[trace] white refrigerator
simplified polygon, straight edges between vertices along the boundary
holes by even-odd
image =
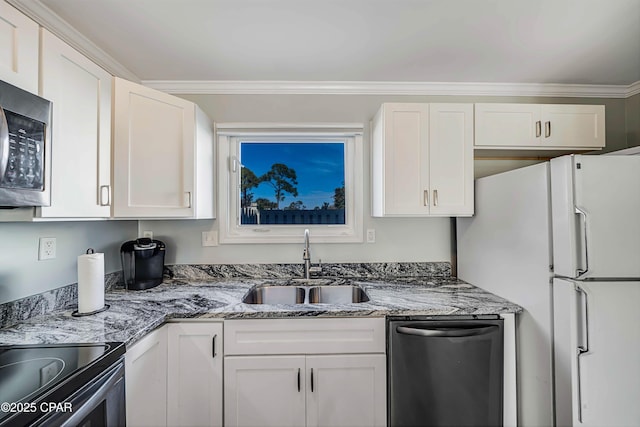
[[[575,155],[560,157],[547,162],[475,180],[475,217],[457,219],[457,269],[459,278],[519,304],[525,309],[518,317],[517,336],[518,420],[520,426],[640,426],[640,156]]]

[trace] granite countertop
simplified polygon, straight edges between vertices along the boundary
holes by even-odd
[[[171,319],[209,318],[228,319],[253,318],[340,317],[404,315],[471,315],[517,313],[521,311],[521,307],[474,286],[451,277],[412,277],[380,279],[370,278],[337,279],[325,278],[317,279],[311,284],[339,285],[347,282],[361,286],[370,297],[370,301],[356,304],[326,304],[262,305],[241,303],[243,296],[255,285],[307,285],[298,279],[274,278],[253,279],[249,278],[210,278],[169,279],[155,288],[143,291],[111,290],[106,293],[105,302],[111,306],[108,310],[94,315],[82,317],[71,317],[72,310],[64,310],[33,318],[0,330],[0,344],[124,342],[129,346],[160,325]]]

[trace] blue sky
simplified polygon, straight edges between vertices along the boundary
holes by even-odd
[[[344,180],[344,143],[316,142],[286,142],[282,143],[274,142],[241,142],[241,163],[253,171],[256,175],[260,176],[270,170],[273,163],[282,163],[295,170],[297,177],[298,196],[294,197],[286,192],[284,200],[281,204],[281,208],[287,206],[292,202],[302,200],[307,209],[312,209],[316,206],[320,206],[325,202],[333,204],[334,189],[343,186]],[[266,198],[275,202],[273,187],[263,182],[258,188],[252,190],[254,194],[254,200],[258,198]]]

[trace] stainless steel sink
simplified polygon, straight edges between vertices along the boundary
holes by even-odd
[[[357,303],[368,302],[369,298],[363,289],[358,286],[352,285],[339,285],[337,286],[318,286],[310,288],[308,301],[313,304],[320,303],[334,304]]]
[[[305,302],[305,288],[294,286],[256,286],[247,293],[243,299],[243,302],[249,304],[301,304]]]
[[[335,285],[324,285],[321,283],[330,283],[327,281],[322,281],[315,286],[310,286],[310,281],[305,279],[304,284],[308,286],[300,286],[298,281],[293,282],[296,284],[285,285],[263,284],[257,285],[250,289],[244,297],[242,301],[247,304],[285,304],[290,305],[310,303],[311,304],[337,304],[360,303],[369,301],[369,297],[363,289],[356,285],[347,285],[343,284]]]

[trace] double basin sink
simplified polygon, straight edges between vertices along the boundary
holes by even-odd
[[[369,297],[363,289],[359,286],[350,284],[328,285],[311,285],[305,282],[306,286],[290,285],[277,285],[267,284],[254,286],[243,298],[243,302],[249,304],[287,304],[291,305],[298,304],[340,304],[369,302]]]

